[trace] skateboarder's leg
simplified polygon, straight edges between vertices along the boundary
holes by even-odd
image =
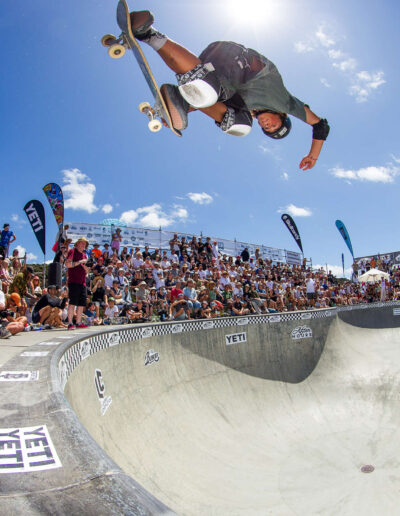
[[[207,62],[203,62],[196,56],[182,46],[172,41],[152,26],[155,17],[148,11],[140,11],[130,13],[131,28],[135,37],[141,41],[145,42],[158,52],[162,58],[166,63],[177,75],[180,91],[184,99],[191,105],[196,108],[206,108],[215,104],[218,100],[219,95],[222,89],[219,79],[212,64]]]
[[[169,39],[165,43],[158,51],[158,53],[170,69],[177,74],[184,74],[186,73],[201,63],[200,59],[185,48],[177,43]]]

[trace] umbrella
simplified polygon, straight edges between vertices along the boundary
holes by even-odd
[[[370,269],[370,270],[358,277],[359,282],[366,283],[368,282],[371,283],[377,282],[383,279],[389,279],[389,274],[384,272],[377,269]]]

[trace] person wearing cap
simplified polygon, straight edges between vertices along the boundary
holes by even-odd
[[[10,224],[6,222],[3,226],[3,230],[1,231],[0,238],[0,255],[1,255],[6,258],[8,257],[9,248],[10,244],[16,240],[16,236],[15,235],[10,229]]]
[[[197,292],[194,287],[194,283],[192,279],[189,279],[186,284],[183,290],[183,297],[187,302],[190,312],[192,312],[195,317],[197,316],[201,307],[201,303],[197,300]]]
[[[97,260],[102,256],[102,253],[100,249],[99,250],[99,245],[98,243],[94,243],[91,251],[91,255]]]
[[[2,324],[12,335],[14,335],[23,331],[27,322],[27,317],[23,315],[24,311],[23,303],[19,294],[15,292],[5,296],[5,307],[6,313],[3,319]]]
[[[189,307],[187,301],[183,298],[183,293],[179,293],[176,301],[172,302],[169,309],[169,315],[171,319],[176,320],[185,320],[190,319],[190,312]]]
[[[138,288],[136,291],[136,301],[141,301],[143,304],[144,309],[146,313],[146,316],[151,316],[152,314],[152,309],[150,297],[150,290],[148,290],[148,286],[146,282],[144,281],[143,281],[139,283]]]
[[[76,322],[76,327],[81,328],[86,326],[81,321],[82,315],[87,303],[87,298],[86,277],[89,269],[86,266],[87,260],[86,250],[89,244],[85,237],[81,237],[76,242],[74,247],[68,253],[65,264],[67,268],[69,302],[68,309],[68,329],[74,329],[73,319],[75,314]]]
[[[124,303],[123,301],[122,290],[119,283],[118,279],[114,279],[112,287],[110,288],[109,295],[114,299],[116,306],[120,309],[123,307]]]
[[[126,276],[125,275],[125,271],[123,268],[119,268],[117,274],[116,280],[118,281],[120,287],[123,288],[127,285],[129,285],[129,282]]]
[[[33,308],[32,315],[32,324],[46,324],[52,327],[59,328],[66,328],[67,326],[61,321],[61,314],[65,307],[67,301],[68,293],[65,289],[59,298],[57,285],[49,285],[47,288],[47,293],[43,294]]]
[[[115,304],[115,300],[113,297],[109,297],[107,305],[105,309],[104,316],[105,314],[105,320],[110,319],[115,317],[119,314],[119,310],[118,308]]]
[[[114,275],[114,269],[113,265],[109,264],[107,267],[107,271],[104,277],[104,281],[106,290],[108,290],[112,288],[113,282],[116,279]]]

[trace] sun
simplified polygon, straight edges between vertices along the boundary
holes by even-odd
[[[260,28],[264,26],[268,28],[278,23],[280,18],[282,17],[282,4],[284,3],[277,0],[227,0],[224,11],[229,19],[234,23],[244,27],[253,28]]]

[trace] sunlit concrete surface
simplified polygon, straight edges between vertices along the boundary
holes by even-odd
[[[187,322],[86,329],[74,332],[43,332],[22,334],[0,344],[0,515],[170,516],[337,515],[397,515],[400,504],[399,451],[399,391],[400,302],[343,309]]]
[[[336,317],[301,322],[312,330],[314,337],[293,340],[291,333],[299,322],[241,326],[156,336],[122,344],[99,352],[82,362],[70,376],[64,393],[85,427],[99,444],[120,467],[160,501],[182,516],[347,515],[395,515],[400,505],[400,406],[400,330],[396,328],[368,329],[352,325]],[[347,320],[353,319],[356,324],[379,325],[384,318],[382,311],[362,310],[346,313]],[[102,416],[94,384],[95,369],[100,371],[105,395],[113,400]],[[225,335],[245,332],[247,341],[227,345]],[[392,320],[391,307],[384,316]]]

